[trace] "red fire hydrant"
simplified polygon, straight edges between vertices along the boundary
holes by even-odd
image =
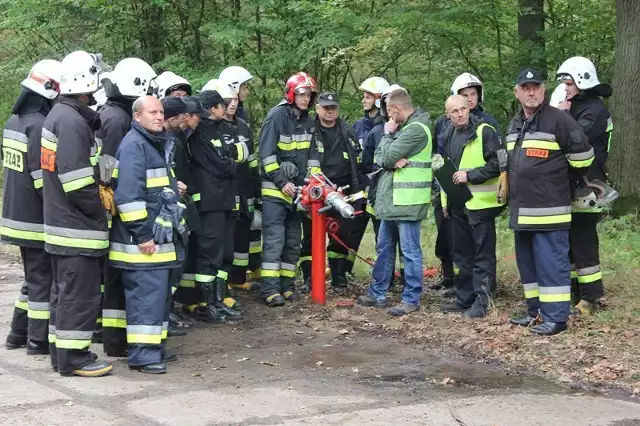
[[[347,187],[337,188],[323,173],[310,175],[305,181],[305,185],[299,188],[297,202],[306,210],[311,211],[312,233],[312,245],[311,249],[312,259],[311,283],[312,289],[312,299],[314,303],[326,304],[326,273],[325,269],[326,255],[326,244],[327,238],[325,213],[332,209],[336,209],[344,218],[354,218],[355,210],[348,202],[348,197],[343,196],[343,192]]]

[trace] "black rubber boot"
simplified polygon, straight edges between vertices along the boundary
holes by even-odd
[[[5,347],[10,350],[12,350],[24,347],[27,345],[27,337],[25,336],[18,336],[10,332],[6,339],[5,343]]]
[[[39,342],[28,340],[27,343],[27,352],[26,350],[27,355],[42,355],[50,353],[49,344],[48,342]]]
[[[274,293],[264,299],[266,305],[270,307],[275,307],[284,306],[285,302],[285,300],[283,296],[278,293]]]
[[[241,319],[242,317],[242,312],[234,308],[235,300],[228,295],[228,287],[226,281],[220,278],[216,278],[213,283],[214,287],[214,298],[212,303],[220,313],[225,316],[230,320]]]

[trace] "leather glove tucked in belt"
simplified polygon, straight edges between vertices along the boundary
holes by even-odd
[[[115,205],[114,194],[113,190],[111,187],[100,184],[99,187],[99,192],[101,199],[103,205],[106,211],[110,213],[114,216],[117,214],[116,203]]]

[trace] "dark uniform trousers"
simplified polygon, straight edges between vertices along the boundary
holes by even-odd
[[[289,291],[295,291],[294,283],[296,266],[299,258],[301,246],[301,233],[302,213],[291,206],[275,200],[263,198],[263,225],[263,239],[264,243],[262,253],[261,276],[260,292],[262,298]]]
[[[185,306],[194,308],[200,303],[204,303],[202,293],[200,289],[196,287],[196,278],[195,280],[196,269],[197,237],[195,233],[191,233],[189,237],[189,243],[186,252],[186,260],[181,268],[174,269],[171,273],[180,274],[179,284],[175,296],[175,301]]]
[[[257,229],[255,230],[250,230],[249,255],[249,263],[248,270],[252,272],[260,271],[262,252],[262,229]]]
[[[196,245],[195,256],[195,280],[203,295],[200,299],[202,303],[211,302],[204,297],[208,288],[212,286],[217,277],[226,283],[233,264],[234,224],[235,220],[231,211],[209,211],[199,213],[202,226],[195,234]]]
[[[74,370],[79,369],[93,362],[90,350],[90,346],[100,306],[101,292],[100,288],[102,279],[100,269],[100,261],[99,257],[77,256],[66,256],[52,255],[53,265],[53,283],[50,298],[50,309],[49,340],[52,366],[58,370],[61,374],[70,373]]]
[[[16,302],[11,327],[11,333],[15,338],[24,339],[29,339],[36,342],[48,342],[48,323],[50,316],[50,308],[49,301],[53,277],[51,256],[42,248],[19,247],[21,255],[25,277],[20,294]]]
[[[572,291],[575,303],[584,300],[593,303],[604,295],[604,289],[603,285],[599,254],[599,241],[597,231],[597,224],[600,219],[600,213],[584,213],[574,212],[572,215],[572,221],[569,235],[570,241],[570,258],[572,269],[571,273],[572,281]]]
[[[528,314],[533,317],[537,316],[539,311],[544,322],[567,322],[570,312],[570,275],[569,252],[569,230],[557,230],[555,231],[515,231],[515,247],[517,263],[523,285],[528,308]]]
[[[442,267],[442,276],[447,277],[454,278],[454,268],[451,229],[451,220],[444,217],[442,206],[439,203],[434,206],[434,214],[437,231],[437,236],[435,244],[435,256],[440,260]]]
[[[122,269],[110,267],[107,267],[105,273],[105,281],[102,310],[103,342],[103,346],[105,353],[111,356],[116,356],[120,355],[127,350],[127,327],[125,303],[125,292],[122,274]]]
[[[480,304],[483,308],[487,308],[489,299],[495,293],[496,285],[496,233],[494,220],[485,220],[473,225],[470,224],[469,217],[464,209],[452,208],[451,213],[451,235],[453,242],[453,258],[459,270],[459,274],[456,284],[456,304],[463,307],[468,308],[475,304]]]
[[[234,243],[233,263],[228,282],[231,284],[243,284],[246,282],[247,274],[247,270],[249,266],[249,255],[251,231],[250,232],[251,222],[245,215],[235,218]]]
[[[150,270],[130,270],[122,269],[122,278],[125,291],[127,310],[127,319],[128,363],[131,367],[148,365],[161,362],[163,357],[164,345],[166,339],[168,327],[168,308],[171,298],[169,278],[170,269]]]

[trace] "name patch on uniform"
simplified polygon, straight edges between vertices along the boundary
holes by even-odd
[[[3,167],[19,172],[23,172],[24,170],[23,156],[22,152],[16,150],[8,147],[3,147]]]
[[[46,170],[50,172],[55,172],[56,152],[43,147],[41,147],[41,169]]]
[[[533,157],[547,159],[549,156],[549,150],[544,149],[528,148],[525,151],[525,155],[529,157]]]

